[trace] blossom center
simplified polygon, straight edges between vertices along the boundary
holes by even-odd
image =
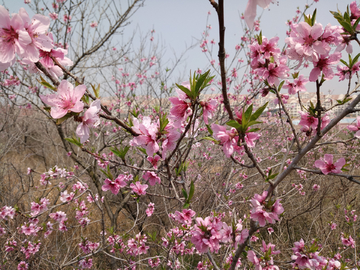
[[[11,43],[15,43],[14,40],[19,38],[19,37],[18,33],[14,30],[12,26],[10,26],[10,29],[2,28],[2,33],[1,37],[3,38],[5,42]]]

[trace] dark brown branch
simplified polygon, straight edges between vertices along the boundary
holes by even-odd
[[[218,56],[220,64],[221,75],[222,89],[223,101],[225,108],[228,113],[230,119],[234,121],[234,117],[231,109],[230,104],[227,93],[226,79],[225,60],[225,36],[224,15],[224,0],[219,0],[218,4],[212,0],[210,0],[211,5],[212,4],[216,11],[218,16],[219,26],[219,49]]]
[[[238,245],[238,247],[234,256],[230,267],[229,270],[234,270],[236,267],[236,265],[240,256],[240,255],[244,250],[247,245],[248,242],[251,237],[257,230],[258,229],[255,223],[255,221],[251,220],[250,222],[250,226],[249,235],[246,240],[243,244]]]
[[[36,62],[35,65],[38,69],[44,73],[52,82],[55,86],[59,86],[60,82],[48,72],[48,71],[40,62]]]

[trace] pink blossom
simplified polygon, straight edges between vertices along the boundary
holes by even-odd
[[[174,150],[176,146],[176,143],[180,137],[180,133],[177,130],[177,128],[171,124],[168,124],[165,129],[165,130],[167,133],[165,134],[166,138],[165,139],[162,143],[162,158],[165,159],[166,157],[167,152],[170,152]]]
[[[312,26],[305,22],[300,22],[299,24],[295,24],[291,26],[290,37],[286,38],[285,41],[288,45],[287,54],[291,59],[298,60],[301,62],[304,58],[307,60],[311,60],[315,61],[318,60],[318,55],[325,54],[329,53],[330,47],[323,47],[323,43],[319,39],[323,32],[323,27],[320,23],[316,23]]]
[[[61,223],[66,221],[67,220],[66,213],[65,213],[61,211],[57,211],[56,213],[51,213],[49,214],[50,218],[54,219],[56,221]]]
[[[345,237],[343,236],[345,235],[341,235],[341,240],[343,244],[343,245],[348,246],[352,246],[350,247],[355,248],[355,241],[351,236],[350,234],[347,238]]]
[[[277,45],[279,38],[280,37],[274,37],[269,40],[265,37],[263,37],[262,40],[262,42],[260,46],[260,51],[263,55],[265,59],[270,60],[272,56],[275,60],[278,60],[278,56],[280,55],[281,51],[278,47],[277,49]]]
[[[76,130],[76,135],[80,138],[80,142],[83,143],[88,139],[90,135],[90,131],[89,128],[98,126],[100,122],[99,120],[99,116],[98,114],[101,109],[101,102],[98,98],[97,100],[93,101],[90,106],[88,110],[85,112],[83,117],[78,117],[81,121]]]
[[[267,9],[269,5],[269,4],[273,2],[273,0],[249,0],[246,7],[244,14],[244,18],[246,23],[250,29],[253,29],[254,25],[254,21],[256,16],[256,11],[257,5],[258,5],[264,9]]]
[[[319,168],[322,172],[322,173],[326,175],[330,173],[335,173],[333,174],[341,173],[341,169],[345,164],[346,162],[344,158],[340,158],[336,163],[333,163],[333,155],[331,154],[325,154],[323,160],[316,160],[314,164],[315,167]]]
[[[354,1],[350,4],[351,18],[352,20],[357,19],[360,17],[360,10],[358,6],[357,5],[356,1]]]
[[[134,126],[133,127],[134,131],[141,135],[135,137],[130,141],[130,145],[135,146],[133,145],[143,146],[146,150],[146,152],[148,156],[153,156],[158,150],[159,152],[159,146],[156,140],[157,140],[158,127],[156,123],[151,123],[151,118],[147,116],[142,119],[143,120],[141,124],[137,118],[134,118],[133,121]]]
[[[118,194],[119,190],[127,185],[127,176],[121,174],[113,181],[109,179],[108,178],[104,180],[104,186],[103,184],[102,189],[103,191],[107,191],[110,190],[114,195]]]
[[[63,202],[68,202],[72,201],[73,197],[74,199],[75,193],[71,192],[69,195],[66,189],[65,191],[61,193],[60,200]]]
[[[285,94],[280,94],[281,102],[282,100],[283,104],[287,104],[288,103],[289,95]],[[274,105],[276,105],[280,104],[280,101],[277,97],[274,101]]]
[[[280,220],[278,216],[285,211],[280,202],[280,200],[277,200],[273,205],[271,209],[271,212],[267,212],[264,207],[264,203],[267,196],[267,191],[264,191],[262,195],[256,194],[254,196],[250,201],[251,202],[252,208],[249,213],[251,213],[250,218],[256,221],[258,221],[260,226],[263,227],[265,226],[267,221],[268,222],[274,224],[276,220]]]
[[[313,188],[314,191],[318,191],[320,188],[320,186],[316,184],[314,184],[312,188]]]
[[[27,54],[27,46],[33,42],[29,34],[25,29],[23,20],[19,14],[14,14],[10,20],[9,12],[2,6],[0,6],[0,71],[4,70],[14,63],[15,59],[15,53],[22,57],[30,55],[32,53]]]
[[[144,184],[143,186],[138,180],[134,185],[133,182],[130,186],[131,189],[132,187],[133,192],[134,192],[139,195],[146,195],[146,190],[148,187],[148,185]]]
[[[40,95],[41,100],[45,103],[51,106],[51,115],[54,119],[58,119],[63,117],[70,111],[79,113],[83,110],[84,102],[80,101],[86,90],[86,85],[80,85],[74,88],[72,84],[65,80],[63,80],[58,87],[58,90],[56,94],[51,94],[46,96]]]
[[[258,139],[261,135],[257,133],[253,132],[247,132],[245,135],[245,141],[247,145],[247,146],[251,148],[255,146],[255,142],[254,141]]]
[[[153,166],[156,170],[157,168],[157,164],[160,159],[160,156],[156,155],[154,156],[156,157],[150,157],[150,155],[147,159]]]
[[[13,207],[9,206],[5,206],[0,209],[0,220],[3,219],[3,220],[7,220],[7,218],[13,219],[15,215],[15,209]]]
[[[49,17],[53,20],[59,19],[58,18],[58,14],[54,12],[55,13],[49,13]]]
[[[315,268],[318,264],[316,260],[312,259],[310,260],[305,254],[301,254],[298,252],[296,252],[294,256],[293,254],[291,257],[291,259],[295,261],[294,265],[298,266],[299,269],[315,269]]]
[[[172,215],[172,219],[173,218],[179,222],[183,224],[191,224],[192,220],[192,217],[194,217],[196,213],[196,212],[190,209],[183,209],[183,211],[182,212],[176,211],[175,214]]]
[[[360,115],[359,117],[358,115],[357,120],[355,125],[350,125],[346,127],[351,131],[357,132],[353,135],[357,138],[360,138]]]
[[[154,203],[150,202],[148,205],[148,208],[146,209],[146,213],[149,218],[153,213],[154,211]]]
[[[218,103],[215,99],[212,99],[206,102],[201,101],[200,104],[202,106],[203,110],[203,116],[205,124],[209,125],[208,121],[209,117],[211,119],[213,115],[213,114],[216,110]]]
[[[161,181],[160,176],[159,178],[155,172],[147,171],[143,176],[144,179],[148,181],[151,186],[155,185],[157,183],[161,184]]]
[[[220,240],[223,238],[222,233],[223,222],[218,219],[207,217],[203,219],[199,217],[196,220],[196,225],[194,226],[194,230],[190,241],[194,244],[196,249],[201,253],[206,253],[207,251],[216,252],[220,249]]]
[[[337,65],[337,70],[339,72],[334,75],[339,76],[339,81],[343,81],[342,80],[351,78],[354,74],[360,70],[360,61],[353,65],[351,69],[348,68],[350,67],[339,65]]]
[[[241,230],[241,233],[237,234],[235,238],[235,243],[238,244],[243,244],[247,239],[249,235],[249,231],[248,229],[245,229]],[[238,229],[237,230],[238,232]]]
[[[213,137],[216,139],[220,141],[220,142],[223,146],[223,152],[225,153],[226,157],[230,157],[233,153],[234,151],[238,151],[241,149],[240,148],[237,144],[237,140],[238,136],[236,136],[236,130],[233,128],[229,129],[231,130],[226,130],[226,127],[215,124],[212,124],[211,127],[214,133],[213,132]]]
[[[24,8],[19,9],[19,14],[22,19],[24,23],[25,28],[31,38],[32,42],[27,46],[26,51],[26,55],[23,56],[28,59],[32,62],[37,62],[39,59],[40,53],[39,55],[39,50],[50,52],[53,47],[53,40],[48,36],[47,31],[50,25],[50,20],[48,17],[38,14],[34,15],[31,20],[29,16]]]
[[[315,130],[317,127],[318,123],[318,119],[315,117],[310,115],[310,114],[300,111],[299,112],[301,118],[299,124],[299,125],[303,126],[301,130],[306,132],[307,131],[311,129]]]
[[[95,20],[95,22],[90,23],[90,27],[95,28],[99,25],[98,24]]]
[[[51,58],[55,58],[57,62],[63,66],[70,66],[74,63],[68,58],[64,56],[67,54],[67,50],[62,48],[58,48],[56,49],[52,49],[48,51],[40,50],[42,49],[39,50],[40,56],[40,62],[47,70],[50,74],[56,78],[58,78],[63,75],[63,71],[62,70],[59,66],[55,65],[53,59]],[[30,60],[26,59],[25,58],[22,62],[28,65],[29,65],[29,69],[30,73],[35,73],[39,71],[35,65]],[[52,33],[49,33],[48,36],[51,40],[53,43],[53,37]]]
[[[334,65],[338,63],[341,58],[341,53],[339,52],[335,52],[335,53],[328,56],[326,55],[320,55],[318,59],[314,61],[313,62],[314,68],[311,70],[309,78],[310,81],[315,82],[321,74],[321,71],[324,76],[325,81],[326,80],[331,80],[334,76],[333,70],[332,69],[332,65]]]
[[[18,270],[27,270],[28,268],[28,263],[24,262],[26,261],[22,261],[18,264],[17,269]]]
[[[292,83],[291,83],[287,80],[285,85],[283,87],[284,89],[288,89],[288,93],[291,95],[293,95],[301,91],[306,91],[305,84],[309,82],[308,78],[307,80],[303,75],[301,75],[297,78],[293,80],[295,81]]]
[[[249,249],[247,256],[248,260],[252,263],[254,264],[256,270],[261,270],[262,268],[260,264],[260,262],[256,255],[254,251],[250,250]]]
[[[186,120],[188,116],[192,115],[192,111],[190,107],[191,104],[189,99],[187,95],[182,91],[180,89],[176,89],[176,91],[178,95],[178,97],[170,97],[169,100],[172,104],[173,105],[170,111],[170,113],[169,117],[173,122],[175,127],[178,128],[180,127],[182,122]],[[188,88],[191,86],[186,83],[182,83],[184,87]]]
[[[337,224],[333,222],[331,222],[330,226],[331,230],[335,230],[337,226]]]
[[[83,259],[79,261],[79,267],[82,269],[91,269],[93,265],[92,259],[90,258],[85,258],[87,259]]]

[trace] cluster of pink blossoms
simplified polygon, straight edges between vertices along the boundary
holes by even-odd
[[[132,256],[137,256],[142,254],[146,254],[148,250],[150,247],[146,245],[147,240],[147,236],[143,235],[140,234],[142,233],[138,233],[134,238],[129,239],[127,244],[128,246],[128,248],[127,253],[131,255]]]
[[[132,180],[133,179],[133,175],[129,174],[119,174],[117,178],[114,180],[113,180],[106,178],[104,181],[104,186],[103,184],[102,189],[103,191],[107,191],[110,190],[114,195],[118,194],[119,190],[124,187],[127,186],[127,182]]]
[[[220,142],[220,143],[223,147],[223,151],[225,155],[225,156],[229,158],[234,152],[236,152],[241,155],[243,154],[243,146],[238,146],[238,143],[239,137],[235,128],[231,128],[230,130],[227,130],[226,127],[215,124],[212,124],[211,127],[213,131],[213,137]],[[244,138],[247,146],[251,148],[255,146],[255,140],[257,140],[260,136],[260,134],[253,132],[247,132]]]
[[[301,118],[299,124],[300,125],[302,126],[301,131],[311,134],[312,131],[316,131],[318,127],[318,118],[315,117],[306,112],[300,111],[299,112]],[[326,113],[321,119],[320,129],[322,130],[324,128],[328,125],[330,121],[330,118]]]
[[[192,234],[191,241],[195,246],[198,252],[202,253],[211,252],[218,252],[221,246],[220,243],[225,243],[232,242],[233,234],[235,234],[235,245],[244,243],[249,235],[249,231],[247,229],[243,229],[241,219],[236,226],[236,230],[237,231],[233,232],[232,227],[228,226],[226,223],[221,221],[221,216],[211,216],[204,219],[199,217],[195,219],[196,223],[191,232]]]
[[[55,119],[59,119],[72,112],[77,113],[83,112],[84,104],[81,100],[86,91],[86,85],[80,85],[74,88],[72,84],[63,79],[57,89],[57,94],[51,94],[46,96],[40,95],[41,100],[45,103],[51,106],[51,110],[50,115]],[[101,109],[101,103],[99,99],[97,99],[90,104],[90,106],[82,117],[76,116],[76,121],[80,122],[76,130],[76,134],[80,139],[80,143],[84,143],[90,136],[90,132],[89,128],[95,127],[99,125],[99,113]]]
[[[309,269],[320,270],[325,269],[330,270],[339,269],[341,265],[339,261],[333,258],[326,258],[319,255],[319,252],[315,252],[305,246],[305,243],[302,238],[299,242],[294,243],[295,247],[292,249],[295,254],[290,257],[294,261],[292,264],[293,268],[304,269]],[[315,241],[313,241],[313,247],[317,245]]]
[[[276,255],[280,253],[280,251],[276,251],[275,249],[275,245],[270,243],[267,246],[265,242],[266,241],[262,241],[262,247],[260,248],[261,252],[265,254],[266,255],[259,258],[257,257],[255,252],[251,250],[249,251],[248,252],[247,257],[250,262],[254,264],[256,270],[279,270],[279,267],[275,265],[274,264],[272,255]]]
[[[0,6],[0,71],[4,70],[15,63],[15,54],[19,55],[19,56],[32,62],[38,62],[40,57],[39,49],[48,52],[53,48],[52,40],[48,37],[47,33],[50,23],[50,18],[37,14],[31,20],[24,8],[19,9],[19,14],[15,14],[10,18],[9,12],[2,6]]]
[[[79,244],[79,249],[80,247],[84,254],[88,254],[93,252],[97,250],[99,248],[100,244],[101,243],[96,242],[92,242],[86,239],[82,239],[84,240]]]
[[[47,207],[50,203],[49,199],[45,198],[41,198],[40,202],[39,203],[33,202],[31,202],[31,214],[29,214],[33,217],[35,217],[40,214],[44,212],[49,208]]]
[[[61,67],[55,66],[51,57],[54,57],[58,62],[64,66],[68,66],[72,65],[72,61],[66,57],[67,51],[66,49],[59,48],[55,49],[52,34],[48,32],[50,24],[50,20],[48,17],[38,14],[34,15],[31,20],[24,8],[20,9],[18,14],[13,14],[11,18],[8,11],[2,6],[0,6],[0,71],[3,71],[15,63],[17,54],[22,59],[22,63],[29,66],[29,72],[40,72],[33,63],[40,62],[51,75],[57,78],[63,74]]]
[[[182,128],[186,122],[187,118],[192,115],[191,101],[188,95],[179,89],[176,90],[178,97],[170,97],[169,100],[173,105],[170,111],[169,119],[170,119],[172,123],[175,128]],[[203,110],[203,117],[205,124],[209,124],[209,119],[211,119],[218,105],[218,101],[214,99],[212,99],[205,101],[200,101],[199,103]],[[190,82],[186,82],[181,84],[190,91]]]
[[[267,80],[269,85],[277,85],[279,82],[279,78],[287,78],[288,76],[289,69],[287,65],[287,57],[281,54],[280,48],[277,48],[277,43],[280,37],[274,37],[269,40],[265,37],[262,37],[262,41],[256,40],[250,45],[250,53],[252,73],[257,74],[257,79],[262,80]]]
[[[316,81],[322,73],[324,75],[324,79],[328,80],[332,79],[334,75],[332,67],[339,62],[341,55],[340,51],[344,49],[344,38],[341,34],[344,30],[339,26],[331,26],[329,23],[325,28],[319,23],[315,23],[311,26],[306,22],[299,22],[301,23],[291,25],[290,37],[286,38],[285,41],[288,46],[286,53],[289,58],[293,60],[297,60],[299,62],[298,66],[300,66],[304,60],[312,62],[314,67],[310,73],[309,81]],[[331,46],[337,46],[336,52],[331,53]],[[352,51],[352,47],[348,46],[347,50],[350,54]]]
[[[284,208],[282,206],[280,202],[280,200],[276,200],[274,204],[271,207],[270,212],[267,212],[265,208],[265,200],[269,192],[265,191],[261,194],[263,195],[255,194],[254,197],[250,200],[252,207],[250,211],[251,215],[250,216],[252,220],[258,221],[260,226],[263,227],[266,225],[266,222],[273,224],[280,219],[278,216],[284,212]]]
[[[166,153],[171,151],[175,149],[176,143],[180,136],[180,134],[174,126],[170,122],[165,128],[165,134],[160,134],[159,127],[159,122],[155,123],[152,123],[151,118],[145,115],[141,124],[137,118],[133,118],[133,130],[141,135],[135,137],[130,141],[130,145],[135,146],[141,146],[145,148],[148,156],[151,157],[160,150],[159,144],[161,141],[162,151],[162,158],[165,159],[166,157]]]

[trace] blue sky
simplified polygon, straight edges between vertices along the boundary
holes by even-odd
[[[124,30],[124,37],[132,35],[135,29],[140,29],[143,34],[153,29],[156,31],[154,35],[155,41],[159,41],[166,46],[165,58],[171,58],[174,52],[179,55],[184,51],[186,47],[201,38],[201,33],[206,29],[208,12],[209,10],[211,13],[208,24],[212,26],[209,40],[214,38],[217,43],[218,37],[218,33],[216,12],[210,4],[208,0],[146,0],[143,5],[131,19],[131,24]],[[322,23],[324,26],[329,23],[333,25],[337,23],[328,10],[336,10],[338,7],[342,12],[351,1],[320,0],[316,3],[308,0],[278,0],[276,4],[271,4],[267,10],[257,7],[258,15],[262,14],[261,25],[263,35],[268,37],[279,36],[279,45],[283,45],[285,34],[287,28],[286,21],[293,18],[298,5],[302,11],[305,5],[314,3],[308,11],[312,13],[315,8],[317,8],[317,22]],[[226,49],[230,54],[234,52],[235,45],[240,43],[240,39],[243,34],[241,23],[240,15],[245,9],[247,1],[243,0],[225,0]],[[186,59],[183,65],[186,70],[195,70],[198,68],[204,68],[209,62],[198,46],[186,54]],[[11,13],[17,12],[20,7],[24,7],[28,9],[22,0],[4,0],[5,4],[9,8]],[[336,78],[328,85],[323,86],[329,90],[334,90],[336,94],[341,92],[345,84],[338,84]],[[360,52],[357,46],[353,46],[355,54]],[[217,52],[217,48],[213,51]]]

